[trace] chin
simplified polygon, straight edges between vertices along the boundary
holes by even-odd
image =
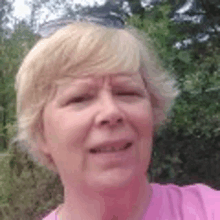
[[[115,191],[122,189],[125,189],[126,186],[128,186],[134,182],[135,180],[136,175],[135,174],[135,170],[129,169],[126,170],[122,169],[117,168],[107,171],[102,172],[104,173],[99,173],[99,175],[89,175],[88,179],[87,184],[95,190],[93,191],[101,191],[106,192],[114,190]]]

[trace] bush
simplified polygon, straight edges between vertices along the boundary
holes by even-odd
[[[137,16],[133,16],[128,22],[137,27],[148,34],[151,42],[154,46],[165,69],[176,77],[181,93],[177,99],[170,115],[170,122],[162,127],[155,136],[153,153],[151,166],[149,170],[150,181],[164,183],[189,184],[198,182],[207,184],[217,189],[220,189],[220,171],[219,167],[220,151],[220,72],[220,50],[219,43],[213,41],[206,44],[197,44],[186,50],[178,50],[173,47],[174,42],[184,39],[187,35],[179,29],[181,28],[169,20],[170,6],[166,3],[153,7],[153,10],[146,12],[144,20],[142,20]],[[32,161],[28,155],[14,146],[12,149],[7,151],[2,158],[0,155],[0,182],[2,191],[0,191],[0,219],[9,220],[28,220],[39,219],[63,201],[63,188],[61,183],[59,177]],[[8,139],[12,136],[14,132],[11,119],[6,123]],[[12,109],[10,109],[10,115],[12,116]]]
[[[170,122],[161,128],[155,138],[152,162],[149,172],[151,181],[164,183],[170,182],[182,185],[199,182],[208,184],[216,188],[220,189],[220,173],[219,169],[220,145],[220,86],[220,66],[219,62],[220,58],[220,49],[218,41],[212,41],[205,44],[195,44],[186,50],[178,50],[173,46],[175,42],[182,40],[188,36],[187,32],[181,31],[181,25],[178,25],[169,20],[170,8],[169,4],[165,3],[156,7],[145,14],[145,19],[141,20],[138,16],[133,16],[129,21],[130,23],[148,34],[155,49],[165,69],[174,74],[181,92],[176,101],[170,116]]]
[[[4,190],[1,195],[0,200],[2,204],[0,211],[0,218],[6,220],[12,219],[15,220],[34,220],[42,219],[42,216],[48,213],[63,201],[63,188],[61,183],[59,177],[45,168],[34,162],[28,155],[28,154],[15,147],[12,149],[4,158],[2,162],[4,165],[4,170],[0,173],[5,175],[0,177],[2,177],[2,182]]]

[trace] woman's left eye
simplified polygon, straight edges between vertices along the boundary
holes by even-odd
[[[120,96],[138,96],[140,95],[136,92],[117,92],[116,94]]]

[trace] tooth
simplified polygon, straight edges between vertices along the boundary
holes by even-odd
[[[92,149],[91,152],[94,153],[109,152],[114,152],[121,151],[128,148],[131,144],[132,143],[127,143],[126,145],[119,148],[115,148],[114,146],[107,147]]]

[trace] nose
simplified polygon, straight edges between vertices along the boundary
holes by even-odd
[[[114,99],[114,98],[111,97],[111,95],[110,95],[103,97],[101,104],[101,109],[98,114],[96,120],[96,124],[99,126],[116,126],[124,123],[125,119],[124,115],[122,111],[119,107]]]

